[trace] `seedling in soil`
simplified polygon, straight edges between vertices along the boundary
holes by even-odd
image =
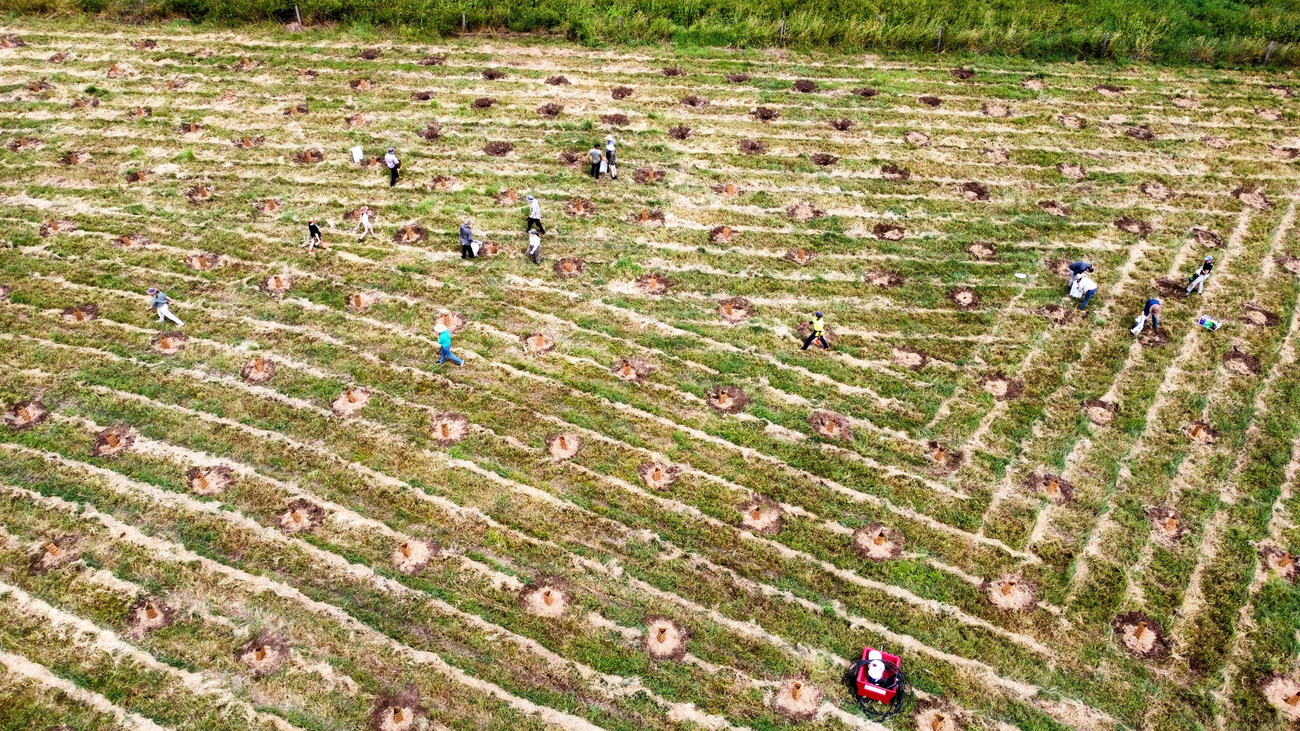
[[[602,115],[601,118],[602,123],[609,125],[622,127],[628,125],[630,121],[629,117],[624,114],[610,114],[606,115]]]
[[[418,725],[423,728],[428,712],[421,704],[421,696],[414,685],[407,685],[403,690],[395,694],[380,695],[376,700],[370,715],[370,724],[372,731],[411,731]]]
[[[655,490],[665,490],[673,484],[680,472],[680,468],[674,465],[668,465],[658,462],[646,462],[638,466],[637,472],[648,487]]]
[[[142,597],[128,610],[127,619],[127,636],[133,639],[139,639],[148,633],[169,626],[175,619],[175,610],[160,599],[152,597]]]
[[[720,303],[718,307],[718,314],[726,321],[733,324],[741,322],[748,319],[753,313],[753,309],[749,301],[742,297],[737,296],[726,300]]]
[[[625,382],[634,383],[641,383],[655,369],[649,362],[639,358],[622,358],[615,362],[611,369],[612,374]]]
[[[634,172],[633,177],[636,182],[644,184],[652,184],[663,181],[665,176],[663,172],[652,168],[643,168]]]
[[[637,283],[639,288],[647,294],[654,295],[660,295],[667,291],[673,284],[671,280],[664,276],[656,273],[650,273],[639,278]]]
[[[302,532],[309,532],[322,524],[324,517],[324,510],[319,506],[305,499],[298,499],[291,503],[279,517],[277,521],[278,527],[285,533],[290,535]]]
[[[374,85],[368,78],[361,78],[352,81],[349,86],[355,90],[363,92],[370,91]]]
[[[295,161],[301,164],[316,164],[324,161],[324,154],[322,150],[316,149],[309,149],[303,151],[294,157]]]
[[[1056,474],[1049,472],[1031,474],[1027,479],[1025,484],[1033,492],[1043,496],[1058,505],[1070,502],[1074,499],[1075,488],[1072,484]]]
[[[950,449],[934,441],[928,441],[927,446],[927,458],[932,462],[934,470],[941,474],[949,474],[956,471],[960,467],[964,457],[963,452]]]
[[[345,117],[345,125],[349,127],[355,128],[367,126],[370,124],[370,119],[366,116],[361,114],[357,114]]]
[[[276,370],[276,366],[274,362],[261,356],[257,356],[251,361],[245,364],[240,371],[241,378],[250,383],[256,384],[260,384],[268,382],[275,376]]]
[[[558,618],[563,616],[571,601],[567,583],[556,577],[544,577],[539,579],[536,585],[525,589],[521,594],[519,602],[521,607],[526,613],[547,618]]]
[[[689,632],[680,624],[666,617],[660,616],[646,617],[646,631],[643,637],[643,643],[646,651],[653,660],[681,660],[685,654]]]
[[[839,441],[852,441],[854,436],[852,426],[848,418],[838,413],[827,411],[817,411],[810,415],[808,420],[809,424],[816,434],[824,438]]]
[[[154,340],[154,346],[161,353],[167,355],[174,354],[182,350],[189,338],[185,333],[179,332],[168,332],[158,335]]]
[[[740,387],[729,385],[716,387],[706,394],[706,401],[710,407],[719,413],[726,414],[732,414],[740,412],[750,401],[749,397]]]
[[[693,131],[690,127],[684,126],[675,126],[668,129],[668,134],[671,138],[679,140],[686,140],[691,138],[695,135]]]
[[[743,139],[739,144],[740,153],[752,155],[763,154],[767,148],[765,143],[757,140],[747,139]]]
[[[38,399],[14,404],[4,415],[4,422],[11,428],[19,431],[31,428],[45,421],[48,417],[48,411]]]
[[[394,232],[393,239],[394,243],[406,245],[412,245],[425,242],[428,238],[428,234],[427,229],[416,224],[409,224],[399,228]]]
[[[708,235],[709,240],[714,243],[727,243],[734,239],[739,233],[726,224],[712,228]]]
[[[253,149],[262,147],[265,140],[264,136],[251,137],[246,135],[237,138],[232,142],[235,146],[241,149]]]
[[[99,311],[96,305],[87,303],[75,306],[64,310],[61,314],[62,318],[65,322],[78,323],[87,322],[96,319],[99,315]]]
[[[1294,585],[1300,577],[1300,562],[1295,554],[1285,551],[1266,541],[1259,543],[1258,548],[1259,558],[1264,569],[1274,572],[1281,578]]]
[[[313,80],[319,76],[319,72],[311,69],[299,68],[297,77],[298,81],[303,82]]]
[[[893,364],[915,371],[922,371],[930,361],[929,355],[922,351],[909,346],[891,346],[891,360]]]
[[[9,49],[14,49],[24,47],[28,44],[19,37],[14,35],[6,35],[0,38],[0,48]]]
[[[134,443],[136,435],[128,426],[115,426],[103,430],[96,435],[92,449],[92,454],[97,457],[108,458],[115,457]]]
[[[958,722],[959,714],[942,701],[936,699],[932,699],[918,707],[915,717],[916,728],[920,731],[959,731]]]
[[[1153,659],[1165,656],[1168,652],[1167,636],[1159,623],[1140,612],[1134,611],[1118,615],[1112,621],[1112,626],[1120,643],[1133,655],[1144,658]]]
[[[220,256],[214,253],[208,253],[203,253],[192,255],[187,258],[187,263],[190,268],[195,270],[204,271],[216,268],[220,263]]]
[[[470,431],[468,418],[464,414],[452,413],[442,413],[433,417],[431,430],[434,441],[439,447],[445,447],[456,443],[467,437]]]
[[[824,216],[825,212],[809,203],[802,201],[786,209],[787,213],[797,221],[802,223],[817,218]]]
[[[778,534],[783,527],[783,512],[779,505],[767,498],[759,497],[739,505],[738,509],[741,515],[739,524],[742,529],[758,535],[768,536]]]
[[[750,114],[760,121],[768,121],[778,118],[780,113],[779,110],[763,107],[756,107]]]
[[[583,260],[574,258],[565,258],[557,261],[554,266],[554,270],[556,274],[562,277],[577,277],[584,273],[586,264]]]
[[[346,388],[331,405],[332,410],[336,415],[347,417],[356,414],[368,403],[372,395],[370,389],[354,388]]]
[[[279,199],[272,198],[257,202],[255,207],[260,213],[269,214],[274,214],[278,213],[282,210],[283,206]]]
[[[1165,546],[1172,546],[1191,529],[1175,509],[1162,506],[1151,506],[1146,511],[1147,516],[1151,523],[1154,540]]]
[[[619,86],[621,87],[616,87],[611,90],[611,97],[615,100],[623,100],[628,98],[633,95],[634,91],[631,87]]]
[[[128,70],[115,63],[112,63],[106,72],[108,78],[113,79],[120,78],[128,74]]]
[[[552,458],[558,462],[573,458],[581,450],[583,443],[582,439],[574,434],[560,433],[547,438],[546,442],[548,451]]]
[[[187,479],[190,490],[197,495],[210,496],[220,494],[233,485],[235,481],[231,468],[222,465],[208,468],[193,467],[187,473]]]
[[[1225,368],[1234,374],[1248,376],[1260,374],[1261,366],[1259,360],[1241,351],[1236,345],[1230,350],[1224,353],[1222,360]]]
[[[446,175],[435,175],[430,183],[430,187],[435,190],[449,190],[455,182],[453,177]]]
[[[1283,719],[1289,722],[1295,722],[1300,721],[1300,683],[1290,677],[1274,673],[1264,676],[1260,684],[1260,689],[1265,698]]]
[[[77,226],[73,222],[64,220],[59,220],[51,218],[44,222],[39,230],[41,237],[47,237],[61,233],[67,233],[77,230]]]
[[[555,349],[556,345],[553,338],[543,333],[534,333],[521,336],[521,340],[524,346],[525,352],[533,354],[541,354]]]
[[[291,275],[283,274],[274,274],[263,279],[260,286],[261,290],[269,294],[278,295],[282,295],[290,290],[294,284],[294,279]]]
[[[283,112],[284,116],[295,116],[307,114],[309,113],[309,106],[305,103],[293,105],[286,108]]]
[[[124,249],[151,245],[154,243],[150,237],[142,234],[123,234],[115,240],[114,245]]]
[[[1024,388],[1023,383],[1011,379],[1001,373],[983,376],[980,380],[980,387],[999,401],[1004,401],[1017,399],[1023,394]]]
[[[42,93],[54,89],[53,85],[49,83],[46,80],[42,79],[31,83],[28,86],[28,90],[34,93]]]
[[[648,225],[654,223],[665,224],[665,213],[660,209],[647,209],[643,208],[632,216],[633,221],[644,225]]]
[[[785,678],[778,686],[773,695],[772,708],[779,715],[791,722],[810,721],[815,719],[825,698],[825,694],[820,688],[809,681],[806,675]]]
[[[564,210],[567,215],[579,217],[588,217],[592,215],[596,212],[596,205],[591,201],[584,198],[574,198],[567,201],[564,206]]]
[[[239,62],[232,66],[233,70],[243,71],[247,71],[255,69],[261,66],[261,62],[252,60],[247,57],[243,57]]]
[[[243,644],[234,651],[236,661],[248,668],[256,678],[271,675],[278,671],[289,657],[290,649],[285,640],[270,632],[264,630]]]
[[[406,540],[393,549],[392,558],[395,569],[400,573],[406,575],[413,575],[418,573],[428,566],[432,559],[441,555],[441,548],[435,541]]]
[[[1011,612],[1022,612],[1034,608],[1037,604],[1036,596],[1037,588],[1034,584],[1026,581],[1019,575],[1008,575],[996,581],[985,582],[984,588],[992,604],[998,609]]]
[[[33,574],[40,574],[60,568],[77,560],[80,556],[80,552],[75,550],[75,546],[80,540],[80,536],[68,534],[44,541],[39,544],[32,556],[29,571]]]
[[[925,133],[914,131],[909,131],[904,134],[903,140],[906,144],[913,145],[917,147],[928,147],[931,143],[931,136]]]
[[[1123,88],[1108,84],[1100,84],[1094,87],[1094,89],[1097,93],[1105,97],[1114,98],[1121,96],[1125,91]]]

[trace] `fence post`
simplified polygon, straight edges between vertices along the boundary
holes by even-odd
[[[619,15],[618,18],[618,28],[621,29],[623,23],[623,19],[621,15]]]
[[[1276,46],[1276,42],[1271,40],[1266,53],[1264,63],[1268,64],[1272,53]]]
[[[1101,49],[1101,52],[1103,55],[1107,53],[1109,48],[1109,44],[1110,32],[1106,32]]]
[[[939,28],[937,45],[936,46],[936,53],[939,53],[941,50],[942,40],[942,36],[943,30],[941,25]]]
[[[302,25],[301,17],[298,6],[295,4],[295,13],[296,19],[299,25]]]
[[[781,23],[780,32],[780,36],[783,41],[786,34],[786,22],[784,18]]]
[[[462,33],[466,32],[467,28],[467,21],[465,12],[462,12]]]

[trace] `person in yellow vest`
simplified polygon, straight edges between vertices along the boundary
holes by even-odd
[[[804,342],[802,350],[807,350],[814,341],[817,340],[823,349],[829,349],[829,345],[825,338],[825,329],[822,312],[816,311],[814,314],[814,319],[808,323],[812,328],[811,332]]]

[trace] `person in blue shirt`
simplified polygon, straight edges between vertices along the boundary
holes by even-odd
[[[178,327],[183,327],[184,323],[170,311],[169,306],[170,298],[157,287],[151,287],[147,289],[147,293],[151,298],[150,307],[156,310],[160,323],[169,319],[175,323]]]
[[[442,323],[435,324],[435,332],[437,333],[441,354],[438,364],[442,364],[449,359],[458,365],[464,366],[463,360],[451,353],[451,335],[449,329]]]

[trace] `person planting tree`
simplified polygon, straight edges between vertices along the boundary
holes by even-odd
[[[185,323],[172,313],[169,308],[170,298],[157,287],[151,287],[147,289],[147,293],[151,298],[150,307],[157,312],[159,322],[161,323],[168,319],[175,323],[178,327],[183,327]]]
[[[1091,274],[1095,272],[1094,268],[1090,263],[1080,261],[1069,264],[1070,279],[1069,286],[1072,288],[1076,280],[1081,276],[1085,274]]]
[[[525,255],[532,260],[535,265],[540,265],[541,261],[541,255],[540,251],[541,243],[541,238],[539,233],[535,231],[529,231],[530,240],[528,248]]]
[[[1084,310],[1089,302],[1098,291],[1098,286],[1092,278],[1086,273],[1082,273],[1075,279],[1070,291],[1071,297],[1082,298],[1078,310]]]
[[[811,327],[811,332],[805,340],[803,344],[802,350],[807,350],[815,340],[819,342],[820,346],[824,349],[829,349],[829,344],[825,338],[825,327],[822,312],[816,311],[814,314],[814,319],[805,324]]]
[[[1159,322],[1158,317],[1161,311],[1161,302],[1157,299],[1154,298],[1146,300],[1142,314],[1135,318],[1135,326],[1131,330],[1132,334],[1137,335],[1141,333],[1148,321],[1151,323],[1153,332],[1158,332],[1158,328]]]
[[[323,243],[323,234],[314,217],[309,219],[308,230],[309,237],[306,246],[308,252],[313,252],[317,247],[327,251],[329,247]]]
[[[598,144],[594,144],[588,153],[591,165],[590,170],[590,174],[593,179],[600,179],[601,167],[603,160],[603,155]]]
[[[459,234],[461,249],[461,259],[470,259],[475,258],[477,253],[475,249],[470,219],[466,219],[461,226],[459,230]]]
[[[1203,285],[1214,267],[1214,257],[1208,254],[1205,258],[1201,267],[1195,274],[1189,276],[1189,284],[1184,296],[1189,296],[1195,288],[1198,293],[1203,295]]]

